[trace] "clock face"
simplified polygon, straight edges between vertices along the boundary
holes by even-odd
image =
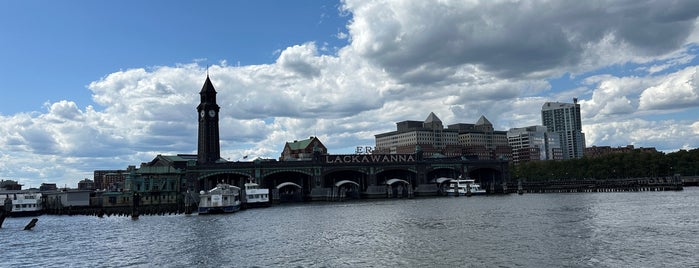
[[[210,117],[214,117],[216,113],[214,110],[209,110],[209,113],[208,113]]]
[[[203,117],[205,116],[205,112],[203,110],[200,112],[200,116]]]

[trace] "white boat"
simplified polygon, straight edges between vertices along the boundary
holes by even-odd
[[[262,207],[269,206],[269,189],[260,188],[258,184],[251,181],[244,184],[244,194],[243,205],[245,208],[256,207]]]
[[[468,178],[463,178],[459,177],[458,179],[454,179],[444,180],[442,187],[444,193],[449,196],[458,196],[481,195],[486,194],[486,190],[481,188],[479,184],[475,182],[475,180]]]
[[[240,188],[232,185],[220,183],[215,187],[207,192],[203,191],[200,191],[200,200],[198,208],[198,213],[201,214],[230,213],[240,210],[241,203],[240,196]]]
[[[18,191],[10,193],[8,192],[0,194],[0,199],[7,200],[11,201],[11,210],[9,216],[13,217],[34,216],[43,214],[43,209],[42,194],[37,192],[25,191]]]

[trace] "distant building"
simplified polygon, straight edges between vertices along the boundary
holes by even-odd
[[[86,178],[87,179],[84,179],[79,182],[78,183],[78,190],[96,190],[94,181],[90,180]]]
[[[62,191],[52,191],[44,194],[45,202],[45,209],[59,209],[67,207],[86,207],[91,205],[90,203],[92,191],[86,190],[66,190]]]
[[[461,123],[449,125],[446,129],[442,122],[434,113],[430,113],[425,121],[403,121],[397,123],[397,130],[376,135],[376,148],[375,153],[404,154],[415,153],[417,149],[421,150],[425,158],[435,155],[441,155],[449,157],[466,155],[476,156],[480,159],[509,159],[511,152],[507,140],[506,132],[494,130],[492,124],[483,116],[474,124]]]
[[[436,154],[448,156],[460,156],[462,153],[462,149],[458,144],[458,130],[448,129],[444,128],[442,121],[433,113],[430,113],[424,121],[403,121],[396,123],[398,130],[375,135],[376,149],[373,153],[386,154],[411,154],[416,152],[416,150],[421,150],[426,158]]]
[[[95,185],[95,189],[100,190],[119,191],[124,188],[125,175],[130,169],[134,169],[136,166],[129,166],[128,170],[95,170],[93,174],[93,178]]]
[[[634,145],[626,145],[628,146],[614,148],[610,146],[594,146],[585,148],[585,153],[583,154],[587,157],[592,158],[618,153],[625,153],[634,151],[649,152],[654,153],[659,152],[653,147],[643,148],[645,147],[638,148],[634,148]]]
[[[585,147],[585,137],[582,131],[582,127],[580,111],[580,106],[577,102],[577,98],[573,98],[573,103],[547,102],[542,106],[541,114],[542,116],[542,122],[549,132],[553,132],[559,135],[559,139],[563,150],[563,159],[581,158],[583,156]]]
[[[39,188],[40,191],[56,191],[58,189],[56,183],[42,183]]]
[[[296,140],[292,142],[286,142],[286,143],[279,159],[281,161],[308,160],[312,160],[315,152],[317,152],[321,155],[327,154],[327,149],[320,140],[316,137],[311,137],[308,139],[302,140],[300,141]]]
[[[18,184],[18,182],[13,180],[0,180],[0,190],[11,191],[17,191],[21,190],[22,186],[21,184]]]
[[[512,149],[512,162],[516,164],[525,162],[541,160],[560,160],[563,158],[562,151],[560,144],[559,137],[556,133],[548,132],[545,126],[531,126],[527,127],[510,129],[507,133],[508,142]]]
[[[198,160],[198,155],[182,154],[176,155],[158,155],[151,161],[147,163],[142,163],[139,168],[132,168],[125,175],[124,192],[138,192],[141,196],[141,204],[145,205],[166,204],[175,204],[181,196],[182,189],[187,189],[181,183],[187,168],[195,166]],[[106,197],[102,204],[113,205],[117,205],[128,201],[129,196],[110,196]],[[121,198],[125,200],[118,200]]]
[[[463,147],[463,155],[473,155],[478,156],[479,159],[511,159],[511,149],[508,143],[507,132],[494,130],[492,123],[484,116],[481,116],[475,124],[457,124],[449,125],[448,128],[458,130],[458,144]]]

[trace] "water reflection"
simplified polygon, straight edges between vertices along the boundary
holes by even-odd
[[[187,216],[181,215],[145,216],[135,221],[125,217],[42,216],[33,231],[20,231],[29,218],[9,218],[0,230],[0,236],[12,250],[6,251],[7,266],[130,266],[267,267],[271,266],[298,267],[386,267],[446,266],[561,267],[650,267],[667,266],[686,267],[699,265],[693,253],[699,250],[698,212],[699,189],[688,188],[681,192],[533,194],[519,195],[386,200],[328,203],[293,204],[241,211],[232,215]]]

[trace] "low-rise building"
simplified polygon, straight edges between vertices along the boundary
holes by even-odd
[[[94,181],[90,180],[86,178],[87,179],[84,179],[79,182],[78,183],[78,190],[88,190],[92,191],[96,189]]]
[[[19,184],[17,181],[11,180],[0,180],[0,190],[11,191],[20,191],[23,185]]]
[[[60,209],[68,207],[87,207],[91,205],[91,194],[94,193],[90,190],[64,190],[60,191],[52,191],[43,193],[45,200],[45,209]]]
[[[517,128],[513,128],[508,131],[507,134],[508,141],[512,149],[512,162],[516,164],[530,161],[549,160],[559,160],[563,159],[563,152],[560,143],[559,137],[556,133],[548,132],[546,126],[528,126],[530,127]]]
[[[286,142],[283,150],[279,159],[281,161],[289,161],[308,160],[312,160],[315,153],[322,155],[327,154],[327,149],[320,140],[316,137],[311,136],[309,139],[301,140],[296,140],[292,142]]]

